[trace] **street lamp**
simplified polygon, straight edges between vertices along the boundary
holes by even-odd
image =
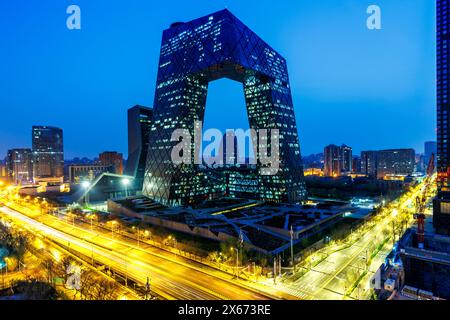
[[[398,210],[396,209],[395,208],[392,212],[392,216],[395,217],[399,216],[398,215]]]
[[[139,248],[140,246],[140,229],[138,226],[137,229],[134,225],[132,228],[134,230],[138,229],[137,230],[137,244]]]
[[[239,278],[238,271],[239,255],[239,249],[237,249],[236,252],[236,274],[237,278]],[[233,247],[231,247],[230,250],[232,252],[232,256],[235,250],[235,248]]]
[[[294,236],[294,232],[293,227],[291,224],[290,232],[291,252],[291,256],[293,271],[294,274],[295,272],[295,268],[294,253],[293,244]]]
[[[125,198],[129,197],[128,196],[128,185],[130,184],[130,180],[127,178],[126,178],[122,180],[122,183],[125,187]]]
[[[86,190],[85,201],[87,207],[89,204],[89,189],[91,185],[89,181],[85,181],[83,182],[82,183],[82,188]]]

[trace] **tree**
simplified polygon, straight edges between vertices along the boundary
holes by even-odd
[[[33,280],[25,280],[17,281],[14,285],[14,293],[23,295],[23,300],[56,300],[58,297],[57,291],[50,285],[44,282],[35,279]]]
[[[54,270],[55,264],[52,258],[47,258],[42,261],[41,266],[42,270],[44,270],[46,275],[46,280],[47,280],[49,284],[53,284]]]
[[[64,283],[66,283],[68,279],[68,274],[67,272],[70,266],[71,265],[75,262],[74,259],[69,256],[64,256],[61,261],[55,265],[55,272],[58,276],[63,278],[64,279]]]
[[[87,300],[94,300],[95,294],[96,276],[95,272],[89,269],[84,269],[81,275],[80,284],[81,289],[80,287],[79,293]]]
[[[97,283],[95,287],[96,291],[95,298],[95,300],[113,300],[119,286],[115,281],[107,279],[102,277]]]

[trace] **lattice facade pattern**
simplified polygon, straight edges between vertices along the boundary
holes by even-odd
[[[279,172],[275,175],[269,176],[261,175],[257,177],[259,184],[255,199],[279,202],[295,203],[304,200],[306,195],[298,134],[292,100],[286,62],[281,56],[227,10],[223,10],[187,23],[177,23],[172,25],[170,29],[164,31],[163,36],[154,105],[154,123],[151,129],[143,193],[148,196],[167,205],[184,205],[191,204],[223,192],[223,186],[207,171],[194,164],[194,158],[197,153],[192,142],[192,164],[174,165],[171,160],[172,149],[179,142],[171,142],[172,133],[177,129],[187,129],[194,138],[195,121],[203,121],[209,82],[225,77],[242,83],[245,95],[250,127],[258,132],[263,129],[278,129],[280,142],[279,156],[281,164]],[[270,150],[270,140],[265,142]],[[262,166],[258,160],[258,167]]]

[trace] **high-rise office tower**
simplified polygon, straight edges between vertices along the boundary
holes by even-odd
[[[123,173],[123,157],[122,153],[120,153],[113,151],[108,151],[101,153],[99,156],[99,161],[100,165],[105,166],[110,166],[114,167],[114,173],[122,175]]]
[[[341,147],[340,147],[336,145],[330,145],[324,148],[324,174],[325,176],[336,177],[340,176],[342,171],[342,154]]]
[[[296,203],[305,200],[306,194],[299,140],[288,75],[286,60],[227,10],[223,10],[186,23],[175,23],[163,33],[154,104],[154,124],[151,131],[143,193],[149,197],[168,205],[194,204],[208,198],[217,192],[215,183],[195,162],[198,152],[195,144],[184,141],[192,151],[187,153],[191,158],[190,164],[178,165],[173,163],[171,157],[173,149],[178,143],[170,140],[175,129],[186,129],[194,138],[197,120],[203,122],[209,82],[226,77],[243,84],[250,126],[261,136],[263,129],[279,129],[279,155],[280,169],[277,173],[270,175],[259,174],[257,178],[258,191],[254,193],[255,199],[268,201]],[[264,173],[269,165],[257,159],[258,169]],[[269,150],[272,142],[265,140]]]
[[[426,169],[433,154],[435,155],[435,166],[436,164],[437,145],[437,142],[435,141],[427,141],[429,142],[425,142],[425,150],[423,162],[425,162],[423,164],[426,171]]]
[[[344,144],[343,146],[331,145],[327,146],[324,150],[324,176],[337,177],[346,174],[352,173],[353,161],[352,148]]]
[[[351,173],[352,171],[353,161],[352,148],[346,145],[342,145],[341,148],[342,168],[342,173]]]
[[[362,151],[361,154],[361,173],[362,173],[370,177],[375,178],[377,177],[378,157],[378,152],[376,151]]]
[[[35,181],[42,179],[52,178],[62,179],[64,175],[64,159],[63,136],[63,130],[55,127],[43,126],[33,126],[32,131],[32,141],[33,163],[33,172]]]
[[[149,144],[149,136],[152,124],[153,116],[153,109],[138,105],[128,110],[128,157],[126,173],[127,174],[135,177],[134,184],[135,182],[135,188],[142,190]]]
[[[6,162],[0,160],[0,179],[5,180],[9,179],[8,178],[8,171]]]
[[[236,165],[246,157],[241,157],[241,159],[237,158],[239,157],[238,144],[238,140],[234,133],[230,131],[223,136],[220,149],[220,152],[222,156],[222,164],[225,166],[234,166]]]
[[[437,98],[437,166],[438,176],[437,180],[438,194],[434,202],[434,210],[433,221],[436,232],[450,236],[450,147],[448,142],[450,138],[450,35],[450,0],[438,0],[437,3]]]
[[[8,151],[7,157],[6,164],[9,180],[16,184],[20,184],[29,183],[33,181],[33,168],[32,153],[31,149],[13,149]]]
[[[377,160],[377,175],[378,179],[382,179],[388,176],[407,176],[413,174],[415,169],[415,151],[412,149],[393,149],[391,150],[384,150],[378,151]]]
[[[358,156],[353,156],[352,163],[352,173],[361,173],[361,158]]]

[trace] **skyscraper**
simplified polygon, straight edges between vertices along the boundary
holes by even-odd
[[[138,105],[128,110],[128,157],[126,173],[127,174],[135,177],[135,187],[142,190],[144,178],[146,162],[148,153],[149,140],[149,136],[152,124],[153,116],[153,109]]]
[[[352,165],[352,173],[361,173],[361,158],[358,156],[353,156]]]
[[[352,152],[352,148],[346,145],[342,145],[341,148],[342,168],[342,173],[352,173],[353,159]]]
[[[258,175],[258,192],[253,193],[256,199],[278,202],[298,202],[304,200],[306,195],[299,141],[287,69],[286,60],[227,10],[223,10],[186,23],[174,23],[163,34],[154,105],[154,124],[151,130],[150,141],[143,192],[149,197],[168,205],[175,205],[195,203],[205,199],[216,193],[217,187],[207,173],[201,170],[194,160],[198,154],[195,144],[191,144],[191,164],[175,165],[171,160],[171,154],[176,143],[170,140],[175,129],[186,129],[193,138],[197,121],[203,121],[209,82],[225,77],[243,83],[250,126],[258,133],[265,129],[279,129],[280,147],[279,151],[280,169],[275,175]],[[258,170],[266,168],[258,158]],[[272,142],[267,141],[269,150]]]
[[[450,147],[448,141],[450,133],[450,99],[450,88],[449,84],[450,76],[450,65],[449,61],[450,57],[450,0],[438,0],[437,3],[437,98],[437,166],[438,176],[437,180],[438,194],[434,202],[434,213],[433,218],[434,226],[437,232],[443,234],[450,235]]]
[[[340,176],[342,171],[342,154],[341,149],[339,146],[335,145],[330,145],[324,148],[324,174],[325,176],[336,177]]]
[[[64,175],[64,161],[63,138],[63,130],[55,127],[41,126],[33,126],[32,131],[33,172],[35,181],[48,178],[61,180]]]
[[[425,142],[424,164],[425,169],[425,171],[433,154],[435,155],[435,165],[436,163],[437,146],[437,142],[435,141],[428,141],[430,142]]]
[[[362,151],[361,154],[361,172],[366,175],[370,177],[375,178],[377,177],[378,157],[378,152],[376,151]]]
[[[391,150],[384,150],[378,151],[377,160],[377,175],[378,179],[382,179],[388,176],[407,176],[413,174],[415,169],[415,151],[412,149],[393,149]]]
[[[13,149],[8,151],[7,158],[7,168],[9,180],[16,184],[31,183],[33,180],[32,152],[31,149]]]
[[[337,177],[344,174],[348,174],[352,173],[353,161],[352,148],[344,144],[343,146],[331,145],[325,147],[324,152],[324,172],[325,176]]]
[[[223,157],[222,162],[224,166],[233,166],[237,165],[240,160],[239,158],[238,160],[239,155],[238,148],[238,140],[234,133],[232,132],[227,132],[223,137],[223,138],[221,143],[220,152],[222,156]]]

